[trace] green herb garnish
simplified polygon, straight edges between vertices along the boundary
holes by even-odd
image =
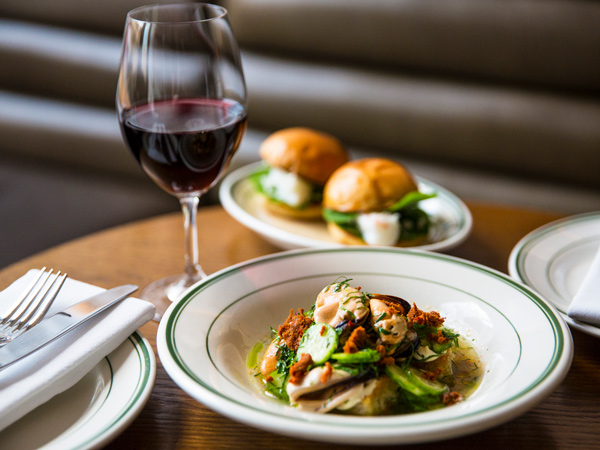
[[[408,193],[400,200],[385,210],[391,213],[398,213],[401,227],[400,240],[410,241],[420,236],[426,235],[429,231],[430,220],[428,214],[418,207],[418,202],[435,197],[437,194],[427,194],[417,191],[413,191]],[[362,239],[362,234],[358,226],[358,212],[340,212],[327,208],[323,208],[322,215],[325,221],[334,223],[345,231]]]

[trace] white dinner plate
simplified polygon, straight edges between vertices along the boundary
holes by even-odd
[[[167,372],[182,389],[198,401],[228,417],[261,429],[296,437],[350,444],[392,444],[422,442],[449,438],[472,433],[500,424],[527,411],[548,395],[562,382],[571,364],[573,347],[569,328],[550,305],[534,291],[501,273],[474,263],[436,253],[393,248],[343,247],[330,249],[307,249],[283,252],[252,260],[223,270],[190,288],[167,312],[160,323],[157,337],[158,353]],[[473,343],[486,367],[485,374],[478,389],[464,401],[453,406],[432,411],[393,416],[365,417],[303,412],[266,396],[257,384],[246,364],[247,354],[254,345],[269,335],[270,328],[282,324],[292,308],[310,308],[321,289],[334,281],[339,276],[348,276],[366,292],[378,292],[401,297],[425,310],[438,310],[446,319],[446,324],[460,333]]]
[[[0,440],[2,448],[23,450],[34,449],[56,450],[93,449],[102,447],[117,436],[134,420],[148,400],[155,380],[156,364],[153,351],[147,340],[137,331],[115,350],[101,361],[75,385],[37,408],[1,432]]]
[[[342,246],[329,235],[325,222],[319,220],[311,221],[294,220],[278,216],[269,212],[263,208],[261,195],[253,187],[248,177],[264,164],[261,161],[240,168],[229,174],[223,181],[219,190],[220,201],[225,210],[239,222],[276,246],[286,250],[302,248]],[[429,237],[424,244],[413,247],[424,250],[439,251],[450,249],[462,243],[470,233],[472,226],[472,216],[466,205],[456,196],[442,187],[420,177],[415,177],[421,193],[437,193],[436,197],[422,202],[419,206],[429,215],[431,222]]]
[[[600,337],[600,327],[570,318],[567,314],[568,307],[583,281],[585,275],[590,267],[594,256],[600,245],[600,211],[572,216],[549,223],[531,232],[521,239],[513,249],[509,258],[509,272],[512,276],[535,289],[553,304],[571,327],[593,336]]]

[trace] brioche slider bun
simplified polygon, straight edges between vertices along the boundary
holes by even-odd
[[[338,139],[328,134],[307,128],[295,127],[277,131],[264,140],[259,149],[259,155],[269,165],[295,174],[315,184],[323,186],[334,171],[340,166],[349,160],[346,149]]]
[[[339,213],[348,213],[347,217],[362,214],[382,212],[387,211],[411,192],[418,192],[418,185],[408,170],[402,165],[391,160],[382,158],[366,158],[349,162],[338,168],[331,176],[324,189],[323,200],[323,207],[328,210]],[[337,242],[349,245],[363,245],[367,244],[362,237],[345,229],[337,223],[328,219],[327,214],[324,214],[330,234]],[[400,240],[394,245],[403,246],[418,245],[426,239],[426,235],[404,240]]]
[[[313,197],[318,198],[300,206],[287,204],[282,198],[272,198],[263,195],[263,205],[265,209],[275,214],[293,219],[308,220],[320,219],[322,210],[321,199],[322,189],[331,174],[340,166],[349,160],[346,149],[338,139],[326,133],[306,128],[296,127],[279,130],[264,140],[259,149],[259,154],[262,160],[267,163],[270,168],[293,174],[299,178],[298,183],[304,185],[302,189],[306,191],[308,183],[313,191],[317,191]],[[295,184],[289,179],[283,181],[280,171],[279,178],[281,185],[289,183]]]
[[[366,158],[346,163],[333,173],[324,189],[323,206],[341,212],[373,212],[382,211],[394,204],[409,192],[419,190],[410,172],[401,165],[393,161],[382,158]]]

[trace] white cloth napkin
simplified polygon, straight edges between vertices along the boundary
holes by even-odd
[[[600,248],[599,248],[585,277],[581,286],[574,297],[568,309],[567,313],[569,317],[591,324],[600,325]]]
[[[148,302],[129,297],[43,348],[1,371],[0,372],[0,431],[51,398],[73,386],[100,361],[115,349],[140,326],[152,319],[156,307]],[[67,278],[47,317],[104,290],[102,288]],[[0,293],[0,312],[11,306],[17,297],[28,285],[39,271],[31,270]]]

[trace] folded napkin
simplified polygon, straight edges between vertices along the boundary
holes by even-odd
[[[600,325],[600,248],[599,248],[585,277],[581,286],[574,297],[568,309],[567,315],[574,319],[596,325]]]
[[[73,386],[100,361],[120,345],[140,326],[152,319],[155,307],[148,302],[129,297],[43,348],[1,371],[0,372],[0,431],[51,398]],[[47,317],[104,290],[98,287],[67,278]],[[0,293],[0,313],[7,309],[40,271],[31,270]]]

